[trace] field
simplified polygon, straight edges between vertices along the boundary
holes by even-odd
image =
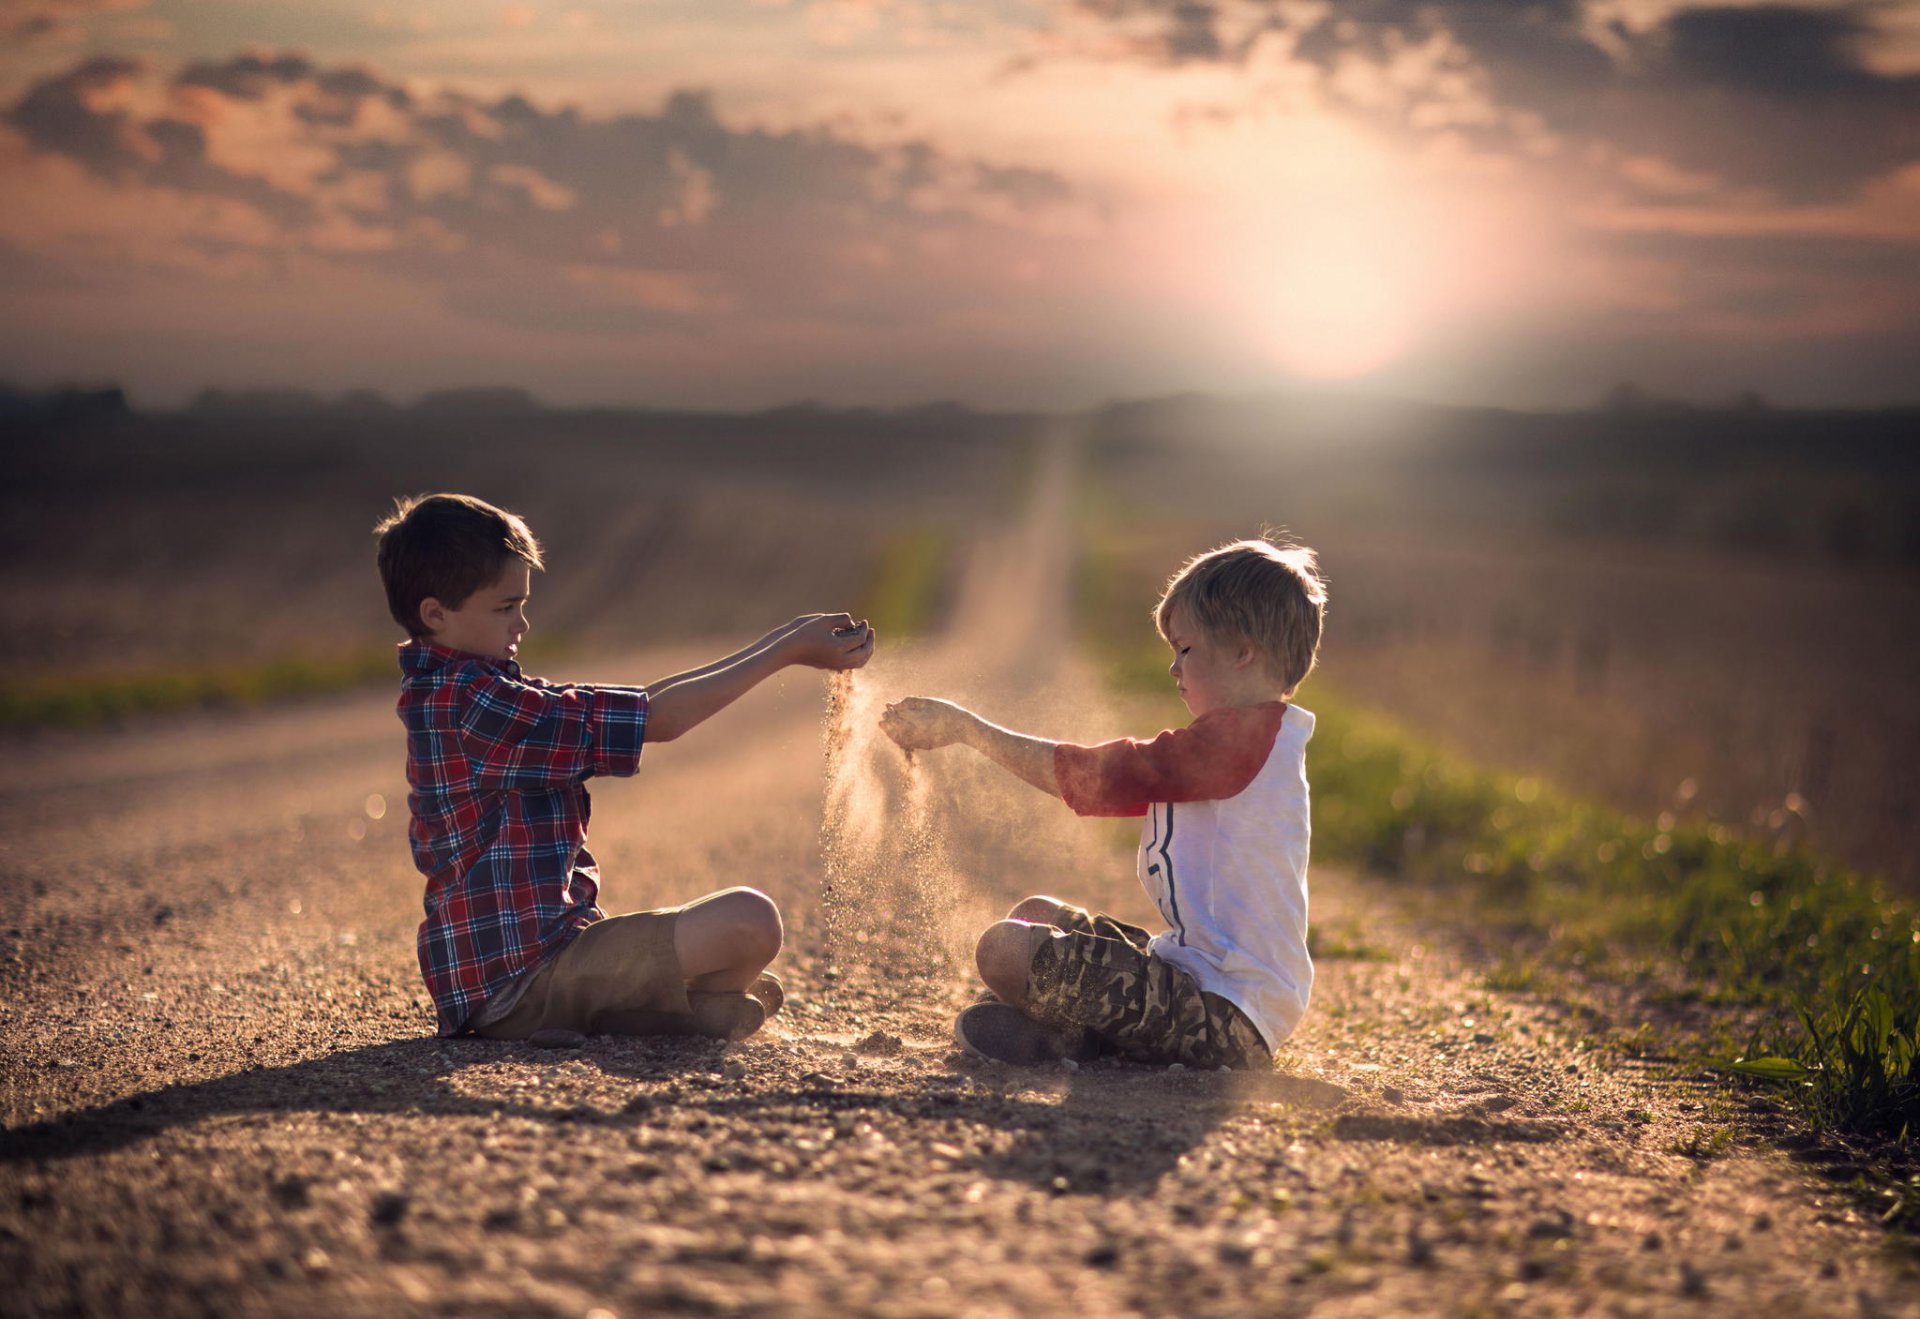
[[[1445,884],[1315,865],[1316,1005],[1266,1077],[1202,1075],[1115,1064],[1024,1072],[971,1063],[948,1042],[971,932],[1025,892],[1054,891],[1140,918],[1125,826],[1076,821],[1040,795],[949,754],[905,765],[871,728],[884,699],[933,690],[1039,734],[1093,739],[1155,726],[1166,702],[1108,682],[1115,654],[1086,632],[1089,594],[1138,622],[1173,557],[1255,517],[1287,522],[1325,549],[1336,598],[1320,683],[1418,717],[1443,693],[1458,712],[1419,724],[1508,765],[1649,810],[1694,774],[1693,810],[1723,791],[1711,754],[1580,781],[1578,753],[1544,750],[1569,682],[1566,640],[1536,671],[1531,628],[1606,618],[1616,541],[1598,556],[1546,528],[1408,517],[1390,465],[1322,475],[1322,498],[1283,482],[1284,464],[1239,470],[1091,420],[799,414],[733,419],[529,415],[494,423],[462,418],[145,418],[23,450],[7,500],[6,582],[26,640],[23,674],[97,690],[124,675],[369,652],[390,644],[364,531],[396,491],[465,486],[521,509],[546,537],[551,569],[535,587],[536,669],[641,680],[802,609],[911,595],[924,635],[889,648],[859,677],[830,743],[818,677],[787,673],[682,742],[652,749],[638,779],[596,784],[593,835],[612,909],[645,907],[740,882],[765,888],[786,912],[788,1011],[740,1046],[599,1038],[560,1053],[433,1037],[412,954],[419,888],[405,850],[404,782],[386,682],[261,705],[187,703],[128,716],[103,708],[0,734],[0,1264],[15,1281],[7,1313],[704,1315],[1359,1314],[1920,1314],[1920,1262],[1862,1193],[1872,1155],[1811,1133],[1770,1093],[1724,1082],[1662,1043],[1739,1024],[1739,1009],[1570,972],[1547,993],[1504,976],[1484,926]],[[1878,559],[1821,579],[1861,588],[1843,667],[1817,671],[1851,739],[1870,680],[1901,700],[1910,572],[1887,540]],[[1762,580],[1731,609],[1750,626],[1781,566],[1688,537],[1676,523],[1652,574],[1698,585],[1643,612],[1691,655],[1751,654],[1701,610],[1737,562]],[[1687,711],[1713,683],[1708,662],[1672,665],[1671,686],[1629,689],[1657,666],[1617,631],[1591,704]]]
[[[1334,597],[1325,650],[1325,680],[1480,760],[1549,779],[1651,818],[1670,812],[1787,842],[1800,839],[1920,894],[1920,771],[1910,750],[1920,738],[1920,693],[1911,658],[1920,648],[1920,415],[1585,414],[1546,418],[1353,405],[1204,407],[1191,402],[1110,411],[1100,423],[1101,522],[1129,528],[1128,568],[1173,561],[1191,546],[1279,524],[1320,550]]]

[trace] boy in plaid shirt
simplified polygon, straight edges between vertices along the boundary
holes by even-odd
[[[730,656],[642,687],[556,684],[522,674],[515,656],[527,622],[531,570],[543,567],[538,544],[520,517],[466,495],[440,494],[404,500],[377,526],[378,564],[391,612],[412,639],[399,649],[403,684],[397,710],[407,729],[411,850],[427,884],[417,951],[437,1011],[439,1032],[521,1040],[543,1032],[706,1035],[737,1040],[753,1033],[780,1006],[780,984],[764,972],[782,944],[781,918],[771,898],[751,888],[730,888],[675,908],[607,917],[597,905],[598,871],[586,843],[588,777],[636,773],[644,741],[671,741],[788,665],[851,670],[873,655],[874,632],[844,614],[803,615]]]

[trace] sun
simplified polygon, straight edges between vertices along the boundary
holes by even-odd
[[[1300,202],[1276,215],[1269,239],[1246,254],[1246,285],[1242,299],[1248,319],[1247,331],[1259,352],[1300,378],[1329,382],[1359,379],[1390,364],[1409,348],[1417,322],[1417,251],[1411,234],[1393,223],[1392,216]]]
[[[1392,363],[1415,346],[1435,288],[1437,245],[1430,206],[1388,144],[1324,115],[1254,121],[1225,130],[1190,155],[1189,168],[1211,176],[1202,192],[1215,216],[1207,252],[1215,289],[1231,322],[1229,330],[1258,355],[1300,379],[1331,382],[1362,378]]]

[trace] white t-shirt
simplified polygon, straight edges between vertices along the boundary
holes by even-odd
[[[1093,746],[1062,743],[1055,752],[1055,773],[1063,798],[1079,815],[1144,816],[1137,873],[1170,929],[1153,938],[1148,950],[1190,973],[1203,990],[1222,995],[1247,1014],[1271,1049],[1291,1035],[1308,1006],[1314,974],[1307,946],[1310,815],[1303,751],[1315,725],[1312,713],[1281,701],[1210,711],[1185,728],[1168,730],[1151,740],[1122,739]]]

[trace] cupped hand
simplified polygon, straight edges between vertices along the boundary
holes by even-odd
[[[881,729],[902,748],[909,751],[934,749],[960,741],[967,724],[974,717],[962,707],[941,699],[911,696],[889,705],[881,715]]]
[[[875,630],[864,620],[857,622],[845,613],[818,615],[797,619],[777,644],[783,647],[789,662],[823,669],[844,670],[863,667],[873,655],[877,636]]]
[[[812,620],[828,616],[818,613],[800,615],[771,629],[756,642],[751,649],[758,650],[766,647],[804,626]]]

